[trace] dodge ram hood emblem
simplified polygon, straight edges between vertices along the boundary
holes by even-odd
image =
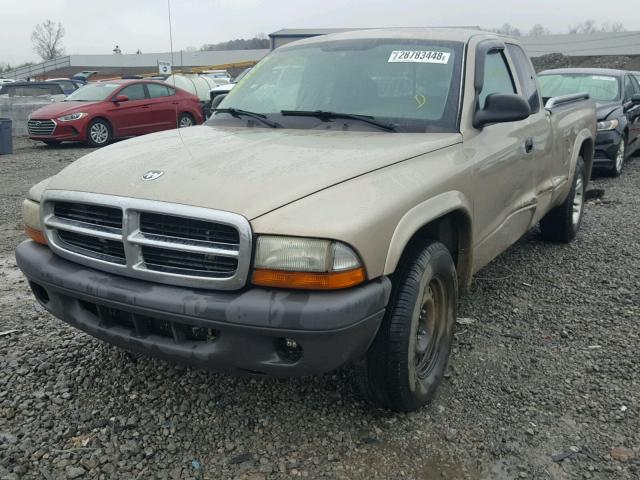
[[[156,179],[160,177],[164,174],[164,171],[158,170],[151,170],[142,175],[142,180],[147,181],[151,181]]]

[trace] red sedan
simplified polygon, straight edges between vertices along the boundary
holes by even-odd
[[[64,141],[75,141],[84,142],[95,147],[104,146],[115,138],[136,136],[158,131],[201,124],[204,119],[199,99],[194,95],[164,83],[141,80],[116,80],[89,84],[82,87],[70,95],[63,101],[45,106],[32,113],[28,122],[29,139],[42,141],[49,145],[56,145]]]

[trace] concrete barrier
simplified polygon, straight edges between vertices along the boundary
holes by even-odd
[[[28,135],[27,124],[28,116],[37,109],[50,104],[54,101],[64,99],[64,95],[46,95],[34,97],[12,97],[0,95],[0,118],[8,118],[12,120],[12,132],[13,136],[24,136]]]

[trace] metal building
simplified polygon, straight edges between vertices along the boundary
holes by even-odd
[[[82,70],[100,71],[98,78],[110,78],[125,75],[144,74],[158,72],[158,61],[171,62],[174,69],[183,69],[234,64],[242,64],[248,62],[257,62],[270,52],[266,48],[256,50],[200,51],[186,52],[137,54],[77,55],[68,55],[38,64],[23,67],[1,74],[5,78],[23,79],[28,78],[44,78],[69,77]]]

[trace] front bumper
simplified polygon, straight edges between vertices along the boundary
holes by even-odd
[[[86,141],[86,136],[87,122],[85,118],[79,120],[64,122],[57,121],[56,125],[51,134],[47,135],[35,134],[29,133],[29,137],[31,140],[42,141],[50,140],[55,141]],[[48,120],[46,119],[33,119],[36,120]]]
[[[614,164],[618,149],[620,140],[621,140],[622,136],[617,130],[610,130],[606,131],[601,131],[597,132],[595,143],[594,166],[610,166]]]
[[[47,310],[60,319],[98,338],[126,349],[152,355],[167,360],[213,370],[276,376],[301,376],[329,371],[361,358],[369,347],[379,328],[391,290],[391,281],[385,277],[348,290],[332,292],[311,292],[253,288],[238,292],[217,292],[164,285],[111,274],[84,267],[54,255],[50,249],[30,241],[25,241],[16,248],[16,261],[28,279],[36,297]],[[284,339],[295,340],[302,351],[286,349]]]

